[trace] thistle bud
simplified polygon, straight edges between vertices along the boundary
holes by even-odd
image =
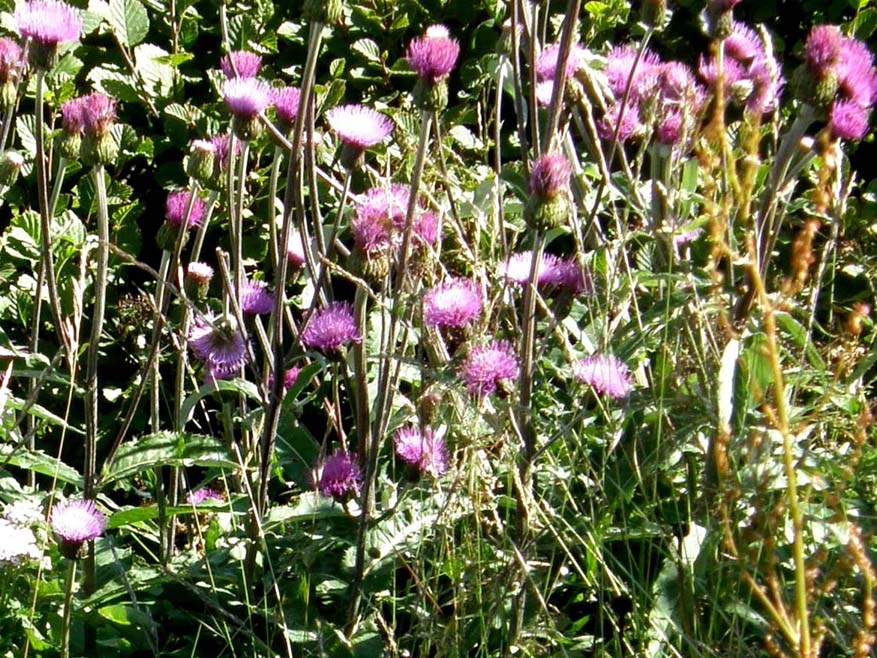
[[[7,186],[14,184],[25,161],[22,155],[16,151],[12,150],[7,150],[0,155],[0,185]]]

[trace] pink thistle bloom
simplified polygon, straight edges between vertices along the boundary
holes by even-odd
[[[24,67],[25,60],[23,51],[17,42],[6,37],[0,38],[0,83],[4,83],[17,80]]]
[[[590,386],[599,394],[618,399],[626,397],[633,387],[627,366],[615,356],[599,354],[585,357],[573,365],[573,374],[577,380]]]
[[[494,341],[489,344],[476,347],[471,350],[461,370],[461,375],[465,382],[470,393],[474,395],[489,395],[495,392],[498,387],[507,385],[517,379],[519,375],[519,362],[512,345],[509,341]]]
[[[166,205],[165,217],[168,223],[176,227],[183,226],[185,221],[185,228],[192,228],[200,225],[206,214],[206,205],[200,197],[195,196],[190,214],[186,223],[186,214],[192,193],[187,190],[183,190],[170,193],[167,198]]]
[[[103,135],[108,132],[116,118],[116,101],[99,92],[94,92],[80,98],[81,105],[80,109],[83,131],[88,134]]]
[[[555,152],[542,155],[533,164],[529,182],[529,194],[544,198],[551,198],[568,190],[570,178],[572,171],[571,165],[564,155]]]
[[[775,110],[778,106],[784,83],[779,71],[779,66],[777,62],[769,63],[765,57],[754,61],[749,70],[749,79],[752,84],[753,88],[746,102],[746,109],[750,112],[756,114],[763,114]]]
[[[697,96],[697,85],[690,67],[680,62],[668,62],[659,67],[660,74],[659,82],[661,97],[663,101],[679,104],[689,103],[691,99]]]
[[[745,24],[735,21],[733,24],[731,33],[724,41],[724,48],[725,56],[741,62],[750,62],[758,57],[763,57],[764,53],[764,49],[760,38],[755,32]]]
[[[55,534],[59,536],[64,544],[77,548],[84,542],[93,540],[101,536],[106,528],[107,518],[102,512],[98,510],[93,500],[77,500],[58,503],[53,507],[50,517],[50,524]]]
[[[222,501],[223,499],[222,495],[215,490],[209,487],[203,487],[189,492],[186,499],[189,504],[196,506],[208,500],[213,500]]]
[[[220,168],[224,170],[226,166],[228,158],[231,139],[230,135],[226,134],[223,134],[212,137],[209,141],[214,145],[216,158],[220,164]],[[241,151],[241,144],[240,140],[235,140],[235,156],[240,155]]]
[[[642,124],[639,115],[639,108],[635,106],[628,106],[622,116],[620,112],[620,106],[616,104],[608,107],[606,115],[597,122],[597,131],[600,137],[605,140],[611,140],[619,123],[619,117],[621,120],[618,132],[618,142],[624,143],[638,134],[642,128]]]
[[[410,186],[403,184],[393,184],[389,187],[372,188],[362,195],[357,203],[356,212],[352,225],[353,236],[357,246],[367,253],[388,249],[397,241],[394,229],[404,226],[410,192]]]
[[[218,319],[212,314],[196,317],[189,332],[188,343],[193,352],[206,366],[209,374],[218,379],[227,378],[242,368],[249,361],[246,340],[231,318]]]
[[[61,105],[62,123],[62,127],[64,132],[69,135],[81,135],[85,130],[84,103],[85,97],[78,97],[65,102]]]
[[[56,46],[61,43],[78,40],[82,29],[82,23],[75,9],[66,3],[55,0],[32,0],[26,4],[20,6],[14,13],[14,21],[21,36],[43,46]]]
[[[461,328],[475,321],[481,315],[483,302],[481,292],[474,281],[458,278],[454,278],[446,282],[435,286],[424,295],[423,304],[423,322],[429,326]]]
[[[299,268],[305,264],[306,258],[305,247],[301,233],[294,229],[290,234],[287,249],[287,257],[290,263]]]
[[[245,51],[234,51],[221,58],[220,63],[221,70],[227,79],[240,78],[253,78],[257,76],[261,68],[262,62],[262,58],[258,55],[254,53]]]
[[[811,70],[820,77],[826,75],[835,65],[839,59],[841,50],[842,36],[838,28],[832,25],[819,25],[812,28],[806,41],[804,50],[806,63]]]
[[[297,117],[300,105],[300,90],[295,87],[285,87],[278,89],[273,89],[271,98],[278,120],[286,130],[290,129],[294,123]]]
[[[315,311],[307,325],[300,335],[300,340],[305,347],[319,350],[325,353],[338,351],[341,347],[350,342],[359,343],[362,339],[357,328],[351,304],[342,302],[334,302],[325,307]]]
[[[539,285],[569,291],[574,294],[591,293],[593,288],[589,273],[581,269],[575,257],[565,259],[554,257],[554,260],[549,267],[545,268],[545,272],[540,274]]]
[[[831,106],[829,118],[829,126],[833,135],[839,139],[852,140],[862,139],[867,133],[869,120],[869,110],[854,102],[836,100]]]
[[[439,216],[435,213],[430,211],[426,211],[415,217],[412,228],[412,235],[421,242],[426,245],[433,245],[438,241],[440,229],[439,224]]]
[[[241,312],[245,315],[261,315],[270,314],[273,310],[275,298],[273,293],[268,288],[267,282],[245,279],[242,283],[239,301]]]
[[[394,441],[395,452],[402,461],[415,467],[422,473],[437,478],[447,472],[449,457],[447,448],[443,439],[435,434],[431,429],[421,430],[415,427],[402,428],[395,434]]]
[[[609,85],[616,99],[620,102],[622,98],[637,56],[637,50],[630,45],[614,47],[607,56],[607,62],[605,71]],[[658,77],[661,61],[657,55],[647,49],[642,56],[630,82],[629,98],[637,101],[651,96],[658,82]]]
[[[296,365],[285,370],[284,374],[283,387],[284,392],[292,388],[301,372],[301,368]],[[268,384],[269,390],[273,388],[274,384],[274,375],[271,373]]]
[[[326,117],[332,130],[344,143],[360,150],[376,145],[384,141],[393,132],[393,122],[389,117],[363,105],[357,104],[350,104],[333,108],[327,112]]]
[[[319,493],[326,497],[331,497],[337,500],[343,500],[358,493],[361,486],[363,477],[360,465],[349,453],[340,450],[319,461],[314,471],[313,480]]]
[[[535,67],[538,80],[542,81],[554,79],[560,48],[560,44],[552,44],[542,51],[537,58]],[[566,77],[572,77],[585,66],[585,51],[579,44],[573,44],[568,55],[566,66]]]
[[[190,263],[187,267],[186,272],[186,276],[189,277],[198,283],[208,285],[214,276],[214,271],[212,267],[202,262],[195,261]]]
[[[726,96],[728,94],[732,85],[745,79],[746,75],[746,69],[740,62],[732,58],[727,58],[724,62],[723,73],[725,92]],[[699,59],[698,70],[699,75],[710,88],[714,88],[718,75],[717,68],[715,60],[701,56]]]
[[[658,141],[662,144],[668,146],[673,146],[679,143],[682,138],[684,129],[683,117],[680,111],[671,111],[666,114],[658,125],[656,133]]]
[[[252,119],[259,115],[271,102],[271,91],[269,86],[263,81],[253,78],[233,78],[226,80],[223,86],[223,95],[226,106],[235,117],[243,119]]]
[[[533,257],[533,251],[514,253],[504,263],[499,266],[498,272],[501,277],[512,283],[522,286],[528,284]],[[537,275],[537,285],[547,285],[554,280],[555,269],[559,263],[558,257],[548,253],[542,255],[542,260]]]
[[[449,31],[443,26],[437,25],[429,27],[424,36],[413,39],[408,46],[406,57],[412,69],[416,71],[419,77],[434,83],[446,78],[454,68],[459,57],[460,47],[458,41],[450,36]]]
[[[841,44],[840,59],[837,68],[839,90],[844,97],[866,108],[871,107],[877,99],[877,73],[875,73],[873,56],[864,43],[855,39],[844,37]]]

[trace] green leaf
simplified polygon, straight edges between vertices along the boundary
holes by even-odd
[[[11,445],[5,444],[0,446],[0,465],[10,465],[50,477],[56,477],[60,481],[81,488],[83,484],[82,476],[73,468],[55,458],[40,451],[23,448],[14,451]]]
[[[194,466],[235,468],[236,464],[226,446],[213,437],[182,432],[161,432],[145,436],[122,446],[116,454],[115,458],[103,472],[103,483],[110,483],[159,466],[167,466],[189,467]]]
[[[111,604],[113,605],[104,606],[98,610],[98,614],[102,617],[116,624],[127,626],[132,624],[128,617],[129,606],[122,604]]]
[[[135,46],[145,38],[149,29],[149,19],[145,8],[139,0],[110,0],[107,18],[112,29],[121,44],[127,47]]]
[[[113,529],[121,528],[156,519],[161,514],[157,505],[146,505],[148,506],[129,507],[119,510],[111,515],[108,521],[108,528]],[[220,511],[229,512],[229,505],[227,501],[209,500],[199,504],[196,508],[191,505],[165,507],[165,517],[172,517],[189,514]]]
[[[202,385],[198,391],[186,398],[181,408],[181,417],[184,423],[190,420],[195,407],[202,398],[217,392],[224,391],[238,393],[246,396],[261,403],[261,397],[255,384],[239,379],[232,380],[217,380]]]
[[[357,41],[351,46],[352,50],[363,55],[367,61],[377,63],[380,61],[380,51],[378,45],[371,39],[364,38]]]

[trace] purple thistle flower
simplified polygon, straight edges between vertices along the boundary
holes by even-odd
[[[264,81],[254,78],[233,78],[227,80],[223,85],[223,95],[226,106],[235,117],[247,120],[255,118],[271,103],[271,89]]]
[[[756,114],[763,114],[775,110],[778,106],[784,83],[776,61],[769,63],[766,58],[755,59],[749,70],[749,78],[752,85],[752,90],[746,102],[746,109],[750,112]]]
[[[848,140],[860,140],[867,134],[869,119],[869,110],[854,102],[836,100],[831,106],[829,118],[829,126],[832,133],[836,138]]]
[[[591,293],[593,288],[589,273],[582,270],[574,256],[566,259],[556,257],[550,267],[546,268],[544,273],[540,274],[539,285],[567,291],[574,294]]]
[[[314,471],[313,480],[319,493],[326,497],[331,497],[337,500],[343,500],[359,492],[362,482],[362,471],[358,462],[347,452],[340,450],[319,461]]]
[[[300,103],[300,90],[295,87],[286,87],[278,89],[273,89],[271,99],[275,109],[276,115],[284,130],[288,130],[293,126],[298,114]]]
[[[728,57],[724,62],[723,73],[725,94],[728,95],[732,86],[742,80],[746,77],[746,70],[743,64],[735,59]],[[707,57],[701,56],[699,59],[698,72],[703,81],[711,88],[715,88],[715,84],[718,76],[717,66],[715,60]]]
[[[412,236],[425,245],[434,245],[438,240],[440,230],[439,223],[439,218],[437,214],[430,211],[425,211],[415,217],[412,228]]]
[[[682,114],[678,111],[668,111],[659,124],[656,131],[658,142],[667,146],[674,146],[682,139],[684,127]]]
[[[461,375],[465,382],[470,393],[474,395],[489,395],[495,392],[498,388],[514,381],[519,376],[519,362],[512,345],[509,341],[498,340],[486,345],[476,347],[471,350],[461,370]]]
[[[542,155],[533,164],[529,182],[529,193],[542,198],[551,198],[568,190],[570,177],[572,172],[571,165],[564,155],[555,152]]]
[[[616,99],[620,102],[622,98],[637,56],[637,49],[630,45],[614,47],[607,56],[607,62],[605,71],[609,85]],[[629,98],[635,101],[647,98],[651,96],[658,82],[658,77],[661,61],[657,55],[647,49],[642,56],[630,82]]]
[[[208,500],[213,500],[222,501],[223,499],[222,495],[218,492],[210,487],[203,487],[189,492],[186,498],[187,503],[196,506]]]
[[[166,202],[165,217],[169,224],[176,227],[181,227],[186,219],[186,214],[192,193],[187,190],[183,190],[169,193]],[[200,197],[195,196],[186,224],[186,228],[199,227],[206,214],[206,205]]]
[[[267,282],[245,279],[242,283],[239,301],[241,312],[246,315],[261,315],[270,314],[273,310],[275,298],[273,293],[268,288]]]
[[[84,131],[85,124],[84,109],[84,97],[80,97],[69,100],[63,103],[61,108],[62,120],[62,128],[65,133],[69,135],[81,135]]]
[[[348,342],[358,343],[362,340],[355,322],[352,307],[349,303],[335,302],[314,312],[309,322],[300,335],[300,340],[305,347],[317,349],[323,352],[332,352],[337,351]]]
[[[287,259],[296,267],[302,267],[306,261],[305,247],[301,233],[294,229],[290,234],[287,249]]]
[[[186,275],[192,278],[199,283],[209,284],[214,275],[214,271],[212,267],[202,262],[194,261],[187,266]]]
[[[101,136],[108,132],[116,118],[116,101],[99,92],[94,92],[80,98],[81,105],[80,109],[82,126],[84,133]]]
[[[428,28],[424,36],[413,39],[408,46],[406,57],[411,68],[415,70],[419,77],[434,83],[446,78],[454,68],[459,57],[460,47],[458,41],[450,36],[446,27],[439,25],[435,25]]]
[[[811,71],[821,78],[827,74],[836,64],[840,58],[842,35],[836,26],[830,25],[819,25],[812,28],[806,41],[804,50],[806,62]]]
[[[552,44],[542,51],[537,58],[535,67],[538,80],[542,81],[549,80],[553,80],[556,70],[558,57],[560,53],[560,44]],[[579,44],[572,44],[566,63],[566,77],[573,77],[585,64],[585,51]]]
[[[327,112],[326,117],[330,127],[344,143],[360,150],[373,146],[382,142],[393,132],[393,122],[389,117],[363,105],[357,104],[350,104],[333,108]]]
[[[215,155],[220,165],[221,170],[225,170],[228,159],[231,137],[228,133],[212,137],[209,141],[215,146]],[[241,144],[240,140],[235,140],[235,157],[241,154]]]
[[[498,269],[499,275],[510,282],[522,286],[528,284],[533,257],[533,252],[531,250],[512,254]],[[537,276],[537,286],[548,285],[553,279],[559,260],[554,254],[543,254]]]
[[[454,278],[431,288],[424,296],[423,303],[423,322],[429,326],[461,328],[475,321],[481,315],[483,302],[481,292],[476,283],[470,280],[458,278]]]
[[[735,21],[733,24],[731,33],[724,41],[724,50],[725,56],[743,63],[750,62],[756,58],[763,56],[764,49],[760,37],[748,26],[742,23]]]
[[[82,29],[82,23],[75,9],[67,4],[56,0],[32,0],[26,4],[19,6],[14,15],[14,21],[21,36],[43,46],[56,46],[61,43],[78,40]]]
[[[627,366],[615,356],[599,354],[585,357],[573,365],[573,374],[577,380],[590,386],[599,394],[618,399],[626,397],[632,389],[632,384]]]
[[[443,439],[435,434],[431,429],[420,430],[417,426],[399,429],[395,435],[394,440],[395,452],[402,461],[415,467],[422,473],[437,478],[447,472],[449,457],[447,448]]]
[[[231,318],[218,319],[212,314],[196,317],[190,330],[188,340],[189,346],[195,354],[206,366],[209,374],[218,379],[225,379],[242,368],[249,360],[246,340]]]
[[[301,372],[301,368],[297,366],[294,366],[287,369],[284,374],[284,385],[283,383],[284,390],[288,390],[292,388],[297,380]]]
[[[698,96],[697,85],[690,67],[680,62],[674,62],[663,63],[659,68],[659,84],[661,99],[666,102],[677,104],[683,104],[690,103],[692,99]]]
[[[620,105],[614,104],[608,108],[606,114],[597,123],[597,131],[600,137],[605,140],[611,140],[619,123],[619,117],[621,120],[618,132],[618,142],[624,143],[638,134],[642,128],[642,124],[639,115],[639,109],[635,106],[628,106],[623,114],[620,113]]]
[[[17,42],[6,37],[0,38],[0,83],[13,82],[17,80],[24,66],[25,61],[23,51]]]
[[[870,108],[877,99],[877,73],[874,69],[874,59],[872,54],[864,43],[855,39],[844,37],[841,44],[840,60],[837,67],[838,85],[841,95],[865,108]]]
[[[390,224],[399,229],[404,228],[408,204],[411,190],[409,185],[400,183],[394,183],[387,187],[377,187],[369,189],[357,202],[357,215],[370,218],[372,221],[377,220]]]
[[[258,55],[254,53],[246,51],[234,51],[221,58],[220,63],[221,70],[227,79],[240,78],[253,78],[257,76],[261,68],[262,62],[262,58]]]
[[[66,558],[72,556],[82,543],[93,540],[101,536],[106,528],[107,518],[102,512],[98,510],[93,500],[76,500],[58,503],[53,507],[50,518],[50,524],[54,533],[60,537],[62,544],[62,553],[65,548],[70,552],[65,554]]]

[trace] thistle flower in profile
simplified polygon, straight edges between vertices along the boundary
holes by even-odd
[[[242,282],[239,298],[239,303],[241,311],[244,315],[263,315],[270,314],[273,310],[275,298],[273,293],[268,288],[268,284],[262,281],[257,281],[247,278]]]
[[[507,281],[522,286],[528,284],[533,260],[533,250],[512,254],[507,260],[498,267],[498,274]],[[545,253],[542,257],[537,274],[537,285],[544,285],[552,280],[553,274],[559,260],[556,255]]]
[[[839,63],[843,36],[838,28],[832,25],[819,25],[812,28],[805,43],[804,51],[805,61],[812,73],[821,78],[831,73],[835,66]]]
[[[202,199],[189,190],[180,190],[168,194],[165,207],[165,218],[172,226],[190,228],[200,226],[206,214],[206,206]],[[188,210],[190,202],[192,204],[191,211]]]
[[[564,155],[555,152],[543,155],[534,161],[529,182],[529,194],[544,198],[551,198],[568,191],[572,169],[570,163]]]
[[[874,68],[874,56],[862,41],[847,37],[843,37],[841,45],[840,59],[837,67],[838,89],[841,101],[847,100],[855,103],[866,109],[870,109],[877,99],[877,73]]]
[[[643,100],[651,97],[658,83],[658,75],[662,62],[656,54],[649,50],[645,49],[637,64],[637,49],[630,45],[615,47],[608,52],[605,73],[609,86],[617,102],[621,102],[630,80],[630,88],[628,94],[629,101],[636,104]]]
[[[70,559],[75,559],[80,547],[84,542],[93,540],[103,535],[107,524],[107,518],[96,506],[94,500],[76,500],[58,503],[53,507],[50,517],[50,524],[53,531],[60,539],[62,555]]]
[[[318,492],[325,497],[331,497],[339,501],[344,501],[359,493],[363,478],[361,466],[353,456],[345,451],[340,450],[320,460],[313,471],[313,481]]]
[[[588,385],[597,393],[611,398],[618,399],[624,398],[629,394],[633,387],[628,368],[621,360],[614,356],[599,354],[585,357],[573,365],[573,375],[580,382]]]
[[[6,519],[0,518],[0,566],[5,564],[16,565],[29,559],[36,559],[40,557],[40,552],[33,531],[29,528],[12,522]]]
[[[226,106],[235,119],[234,123],[235,133],[242,141],[250,141],[259,135],[261,128],[258,117],[271,104],[271,88],[263,81],[252,77],[250,78],[233,78],[226,80],[223,86],[223,96]]]
[[[258,55],[254,53],[246,51],[234,51],[222,57],[220,61],[220,67],[226,79],[241,78],[253,78],[257,76],[261,68],[262,62],[262,58]]]
[[[543,50],[537,58],[535,68],[537,77],[540,81],[553,80],[556,72],[558,58],[560,53],[560,44],[552,44]],[[579,44],[572,44],[566,63],[566,77],[573,77],[578,71],[584,67],[586,51]]]
[[[461,375],[470,393],[474,395],[490,395],[499,389],[504,391],[519,376],[519,362],[512,345],[509,341],[497,340],[489,344],[476,347],[470,351],[461,370]]]
[[[643,129],[638,106],[628,106],[622,115],[620,104],[613,104],[607,110],[606,114],[598,121],[596,126],[599,136],[603,139],[608,141],[614,139],[616,128],[618,131],[617,139],[619,143],[624,143],[640,134]]]
[[[217,379],[226,379],[241,369],[249,360],[246,340],[233,319],[229,317],[218,318],[212,314],[196,317],[189,332],[188,343],[194,354],[204,363],[209,375]]]
[[[430,211],[425,211],[415,216],[412,228],[412,236],[423,245],[434,245],[438,240],[440,232],[439,216],[435,213]]]
[[[187,495],[186,500],[188,504],[197,506],[208,500],[213,500],[222,501],[223,499],[222,495],[211,487],[202,487],[196,490],[190,491]]]
[[[206,298],[210,283],[214,275],[214,271],[212,267],[202,262],[195,261],[190,263],[187,267],[184,279],[184,286],[186,293],[189,297],[200,301]]]
[[[116,118],[116,101],[100,92],[93,92],[81,98],[82,106],[82,118],[83,130],[85,134],[93,134],[99,136],[106,134],[110,129]]]
[[[75,9],[69,5],[58,0],[33,0],[19,6],[12,17],[20,36],[29,41],[28,57],[31,65],[37,70],[47,70],[53,66],[57,58],[58,46],[63,43],[79,40],[82,28],[82,23]]]
[[[422,110],[442,110],[447,104],[447,85],[446,80],[456,65],[460,50],[459,42],[451,36],[447,28],[442,25],[433,25],[426,30],[425,34],[412,40],[408,46],[406,57],[410,66],[418,75],[418,82],[414,91],[415,102]]]
[[[580,267],[575,257],[573,256],[568,258],[556,258],[545,267],[539,278],[539,284],[560,291],[568,292],[577,295],[583,293],[590,294],[593,290],[593,285],[589,273]]]
[[[375,110],[359,104],[349,104],[333,108],[327,112],[326,117],[332,131],[337,135],[344,145],[341,156],[342,165],[349,169],[355,166],[365,149],[376,145],[382,142],[392,133],[394,124],[390,118]]]
[[[437,285],[432,288],[424,295],[423,304],[423,320],[426,325],[437,327],[461,328],[475,321],[481,315],[483,303],[481,291],[474,281],[460,278],[453,278],[448,281]]]
[[[215,156],[218,163],[220,172],[225,171],[229,157],[231,138],[230,134],[222,134],[212,137],[209,141],[214,145],[215,151]],[[237,156],[241,154],[241,142],[236,140],[234,143],[234,155]]]
[[[404,462],[416,468],[419,472],[437,478],[447,472],[449,459],[448,451],[443,439],[428,428],[422,430],[416,427],[407,427],[397,431],[394,438],[394,444],[396,455]]]
[[[300,105],[300,90],[295,87],[285,87],[272,90],[272,103],[275,109],[276,116],[282,132],[287,132],[292,129],[297,117]]]
[[[336,352],[348,343],[357,343],[362,340],[355,322],[352,307],[349,303],[335,302],[314,312],[309,322],[300,335],[300,340],[305,347],[319,350],[325,353]]]
[[[306,260],[305,245],[301,233],[294,229],[290,234],[287,249],[287,257],[290,263],[299,268],[305,264]]]
[[[835,101],[830,108],[829,119],[829,128],[833,136],[838,139],[853,140],[860,140],[868,133],[869,115],[869,110],[854,102],[848,101]]]

